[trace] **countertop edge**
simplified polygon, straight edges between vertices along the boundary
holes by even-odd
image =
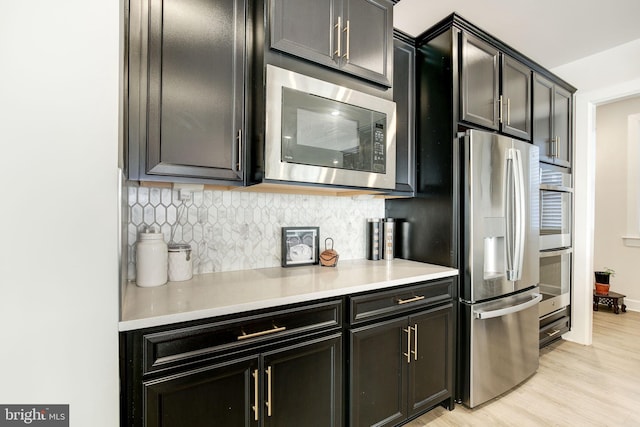
[[[447,270],[432,273],[428,273],[414,276],[382,281],[328,290],[273,298],[237,304],[156,316],[144,318],[119,321],[118,330],[123,332],[173,324],[187,321],[191,321],[226,315],[235,314],[262,309],[273,308],[285,305],[308,302],[323,299],[395,287],[422,281],[429,281],[458,275],[458,269],[443,267]]]

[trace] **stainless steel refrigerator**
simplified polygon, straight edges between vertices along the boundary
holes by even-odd
[[[472,130],[466,132],[461,145],[461,271],[458,370],[458,396],[467,407],[475,407],[509,390],[534,374],[538,367],[538,304],[541,299],[539,288],[539,183],[538,148],[529,143],[487,132]]]

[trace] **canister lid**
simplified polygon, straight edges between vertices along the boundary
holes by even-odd
[[[168,251],[171,252],[189,252],[192,250],[190,245],[189,244],[181,243],[170,243],[168,246]]]
[[[140,240],[158,240],[163,239],[163,233],[159,232],[141,232],[139,235]]]

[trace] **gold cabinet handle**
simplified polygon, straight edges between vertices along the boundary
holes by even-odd
[[[344,56],[348,62],[349,58],[350,52],[350,22],[347,18],[345,29],[342,31],[346,32],[346,52]]]
[[[414,302],[422,300],[426,297],[424,295],[422,296],[416,296],[409,299],[404,300],[400,299],[397,300],[397,304],[400,305]]]
[[[411,327],[406,328],[408,329],[403,329],[403,331],[407,333],[407,353],[403,353],[407,358],[407,363],[410,363],[411,359]]]
[[[510,126],[510,98],[507,98],[507,125]]]
[[[286,327],[282,326],[283,327],[277,327],[274,325],[272,329],[270,329],[253,333],[249,334],[247,334],[243,331],[242,330],[242,335],[238,336],[237,339],[238,341],[261,336],[267,335],[286,330]]]
[[[499,122],[502,123],[503,123],[503,97],[504,96],[500,95],[498,103],[499,103]]]
[[[417,324],[414,324],[413,331],[414,329],[414,349],[412,352],[414,355],[414,360],[416,360],[417,362],[418,356],[418,331]]]
[[[273,404],[272,399],[272,368],[273,367],[269,366],[266,371],[267,377],[267,399],[265,403],[267,407],[267,414],[269,417],[272,416],[272,408]]]
[[[560,330],[555,330],[552,332],[546,332],[546,335],[547,333],[548,337],[550,337],[554,336],[560,332]]]
[[[254,420],[258,422],[259,418],[258,412],[259,410],[258,403],[258,391],[259,386],[258,382],[259,380],[258,375],[258,371],[257,369],[253,371],[252,375],[254,379],[254,399],[255,405],[251,406],[254,412]]]
[[[337,29],[336,33],[337,37],[337,50],[333,53],[339,57],[341,56],[341,45],[342,31],[341,29],[342,25],[342,21],[340,16],[338,16],[337,23],[337,24],[333,27]]]

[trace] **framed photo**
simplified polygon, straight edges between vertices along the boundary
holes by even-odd
[[[319,263],[319,227],[282,227],[282,254],[281,258],[283,267],[303,265],[311,265]]]

